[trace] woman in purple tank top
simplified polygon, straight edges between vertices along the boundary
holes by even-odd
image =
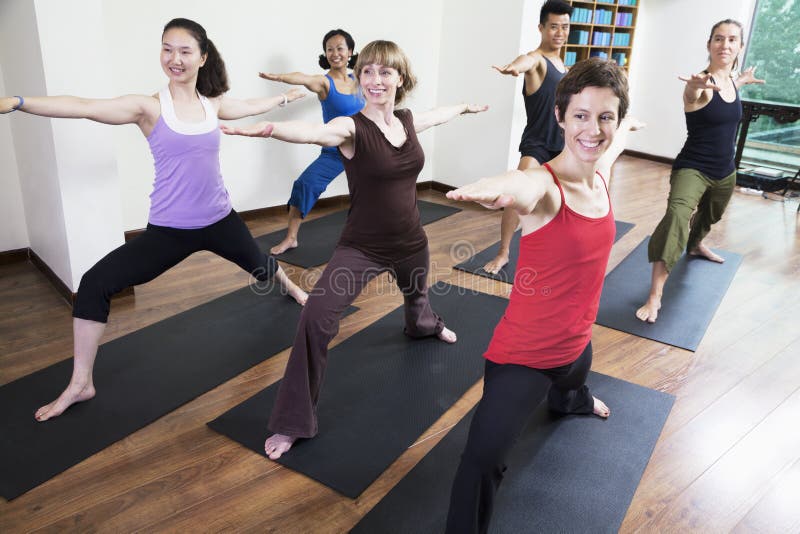
[[[355,65],[358,54],[354,53],[355,43],[351,35],[342,29],[333,29],[324,36],[322,44],[324,53],[319,56],[319,66],[329,71],[323,75],[313,75],[296,72],[279,74],[267,73],[260,73],[261,78],[296,85],[301,85],[316,94],[322,107],[324,123],[337,117],[354,115],[364,107],[364,100],[354,76],[347,71]],[[270,249],[271,253],[277,255],[298,246],[298,234],[302,220],[310,211],[329,183],[344,171],[340,156],[334,147],[323,147],[320,154],[303,172],[295,181],[287,204],[288,212],[288,230],[284,239]]]
[[[710,65],[701,73],[679,78],[686,83],[683,98],[688,135],[683,148],[675,160],[670,178],[670,189],[666,213],[654,231],[648,245],[648,256],[652,266],[651,284],[648,300],[634,313],[639,320],[654,324],[660,311],[663,289],[671,270],[685,250],[688,254],[722,264],[725,260],[703,243],[713,224],[720,220],[732,195],[736,180],[736,171],[734,167],[735,140],[742,114],[742,107],[737,88],[748,84],[765,82],[754,77],[754,68],[745,69],[735,80],[732,75],[737,66],[739,54],[743,48],[743,29],[741,23],[727,18],[713,26],[707,44]]]
[[[270,137],[294,143],[311,143],[326,147],[337,147],[345,166],[351,198],[351,205],[346,225],[333,256],[315,286],[301,315],[294,344],[270,419],[269,430],[274,433],[265,441],[265,451],[271,459],[276,459],[289,450],[297,438],[311,438],[317,434],[317,403],[326,366],[328,344],[337,333],[340,315],[368,282],[383,272],[391,272],[405,298],[405,333],[411,337],[436,336],[447,343],[454,343],[457,337],[432,310],[427,296],[427,277],[429,266],[428,242],[420,222],[416,202],[416,181],[425,157],[415,134],[464,114],[485,111],[488,107],[463,104],[438,108],[414,116],[408,109],[394,109],[416,83],[406,56],[394,42],[374,40],[362,49],[354,70],[366,101],[365,109],[351,117],[338,117],[325,124],[263,122],[244,128],[223,127],[224,133],[257,137]]]
[[[150,281],[198,250],[209,250],[237,264],[262,282],[275,277],[287,293],[302,306],[307,298],[306,293],[286,276],[273,257],[262,253],[238,214],[233,210],[219,170],[219,140],[218,119],[235,119],[260,114],[303,96],[296,88],[278,97],[237,100],[224,96],[228,86],[224,62],[202,26],[188,19],[174,19],[165,26],[162,36],[161,65],[169,80],[169,85],[155,96],[130,95],[109,99],[89,99],[70,96],[0,98],[0,112],[21,111],[46,117],[85,118],[107,124],[136,124],[148,140],[155,161],[156,177],[147,229],[138,236],[107,255],[83,275],[73,309],[74,365],[70,383],[56,400],[35,411],[36,420],[43,421],[57,416],[74,403],[89,400],[95,396],[92,372],[99,342],[107,322],[111,295],[125,288]]]

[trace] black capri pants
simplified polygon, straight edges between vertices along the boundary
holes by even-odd
[[[495,495],[506,470],[505,459],[536,408],[547,398],[549,410],[567,414],[593,414],[594,400],[585,382],[593,360],[591,341],[578,358],[570,364],[550,369],[538,369],[512,364],[499,364],[486,360],[483,395],[472,418],[467,441],[453,484],[446,533],[453,534],[484,533],[488,531]]]
[[[269,280],[278,269],[278,263],[272,256],[262,253],[245,224],[235,211],[231,210],[229,214],[218,222],[199,229],[179,229],[149,224],[143,233],[109,253],[82,276],[73,310],[73,317],[105,323],[109,313],[111,296],[127,287],[142,284],[152,280],[195,252],[205,250],[212,252],[236,264],[260,281]]]

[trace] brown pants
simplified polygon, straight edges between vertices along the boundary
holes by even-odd
[[[429,252],[427,247],[400,261],[383,262],[367,257],[363,252],[349,247],[338,247],[310,295],[301,314],[293,347],[269,422],[269,431],[297,438],[311,438],[318,432],[316,408],[327,363],[328,344],[338,333],[340,316],[362,291],[365,285],[381,273],[390,272],[395,278],[405,300],[405,333],[413,338],[439,334],[444,327],[443,320],[431,310],[427,294],[427,276],[429,268]]]

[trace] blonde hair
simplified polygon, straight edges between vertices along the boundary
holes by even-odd
[[[400,47],[392,41],[378,40],[371,42],[364,46],[359,54],[353,71],[360,85],[360,77],[362,70],[365,65],[375,64],[396,69],[402,78],[402,84],[397,89],[395,96],[395,104],[399,104],[414,88],[417,81],[411,69],[410,61]]]

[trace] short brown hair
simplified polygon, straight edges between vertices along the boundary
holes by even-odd
[[[410,62],[405,54],[397,44],[391,41],[377,40],[371,42],[364,46],[359,54],[354,70],[354,73],[360,84],[360,77],[362,70],[365,65],[376,64],[395,69],[399,73],[402,78],[402,85],[396,89],[395,104],[399,104],[413,89],[417,82],[416,78],[411,70]]]
[[[556,89],[555,104],[558,111],[558,120],[563,121],[568,106],[572,96],[578,94],[586,87],[610,88],[619,99],[618,121],[622,120],[627,113],[629,105],[628,84],[626,73],[615,62],[597,57],[593,57],[580,61],[574,65],[559,83]]]

